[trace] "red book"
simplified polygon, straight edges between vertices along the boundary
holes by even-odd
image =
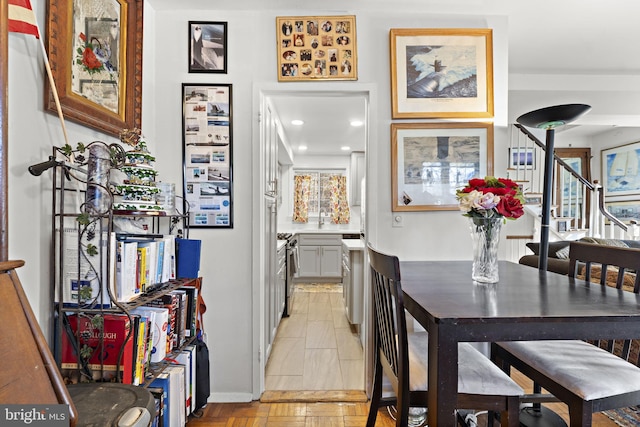
[[[63,333],[61,338],[62,354],[61,369],[77,369],[82,365],[72,342],[77,342],[79,354],[88,357],[87,367],[91,370],[94,380],[113,380],[116,376],[116,367],[118,363],[118,357],[121,349],[124,348],[120,365],[121,379],[123,383],[131,384],[134,366],[133,359],[133,334],[130,334],[131,325],[126,315],[104,314],[104,326],[103,330],[91,324],[91,319],[85,316],[78,317],[76,313],[68,316],[69,324],[74,336],[70,339],[67,333]]]

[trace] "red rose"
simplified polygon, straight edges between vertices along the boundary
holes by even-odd
[[[518,186],[518,184],[513,181],[509,179],[503,178],[498,178],[498,181],[504,185],[509,188],[517,188]]]
[[[515,219],[521,217],[524,213],[523,205],[520,200],[510,195],[502,196],[495,209],[497,212],[507,218],[511,218]]]
[[[485,187],[486,183],[484,179],[476,178],[472,178],[474,179],[470,179],[469,183],[469,187],[472,187],[472,189],[476,189]]]
[[[103,64],[98,60],[95,54],[91,48],[88,47],[84,49],[82,62],[86,66],[88,70],[100,70]]]

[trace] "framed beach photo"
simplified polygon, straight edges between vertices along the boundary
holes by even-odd
[[[65,118],[114,136],[119,136],[123,129],[141,128],[142,86],[142,27],[143,3],[135,0],[60,0],[47,3],[47,35],[46,46],[61,110]],[[52,87],[47,78],[45,82],[45,109],[51,112],[59,113]]]
[[[190,73],[218,73],[227,74],[227,22],[189,21],[188,28],[189,32],[188,69]]]
[[[601,151],[601,169],[602,181],[606,197],[627,196],[640,195],[640,141],[607,149]]]
[[[355,16],[285,16],[276,18],[278,81],[348,80],[357,80],[357,52]]]
[[[626,224],[631,224],[632,220],[639,224],[640,224],[640,200],[624,200],[626,201],[605,202],[605,206],[606,210],[619,220]]]
[[[493,123],[462,122],[460,123],[391,123],[392,195],[392,211],[458,210],[459,206],[455,191],[467,185],[469,179],[493,175]]]
[[[232,86],[228,84],[182,84],[183,108],[183,172],[185,211],[189,213],[189,222],[191,227],[215,228],[233,228],[233,211],[232,142]]]
[[[524,204],[529,205],[540,205],[542,204],[543,196],[541,193],[528,193],[524,194]]]
[[[392,118],[490,118],[494,115],[493,92],[493,72],[492,29],[390,29],[391,90],[392,94]]]
[[[509,149],[509,167],[512,169],[535,169],[535,163],[534,148],[527,148],[513,147]]]

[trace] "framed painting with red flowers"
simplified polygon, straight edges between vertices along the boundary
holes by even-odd
[[[433,211],[460,210],[455,191],[465,187],[471,178],[484,177],[493,174],[493,124],[485,122],[448,122],[444,123],[391,123],[392,211]]]
[[[143,0],[59,0],[54,2],[48,2],[46,44],[54,83],[47,79],[45,83],[45,108],[68,119],[117,137],[124,129],[141,128],[142,58],[142,24]]]

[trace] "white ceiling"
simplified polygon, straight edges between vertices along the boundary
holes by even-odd
[[[380,10],[393,14],[409,14],[431,13],[445,15],[457,15],[506,16],[508,20],[510,91],[516,75],[556,75],[590,77],[599,77],[602,84],[593,91],[603,91],[614,87],[618,94],[639,97],[640,59],[640,1],[636,0],[430,0],[360,0],[324,0],[321,5],[304,3],[297,0],[181,0],[177,7],[175,0],[147,0],[155,10],[172,10],[178,7],[182,10],[244,10],[251,12],[257,10],[289,11],[333,13]],[[363,113],[362,106],[345,100],[307,98],[301,99],[276,99],[275,103],[289,138],[293,141],[306,141],[325,150],[332,144],[339,146],[347,142],[353,147],[358,147],[361,136],[347,124],[349,119]],[[610,116],[602,115],[595,104],[593,111],[578,122],[581,126],[567,126],[559,131],[589,135],[602,132],[614,126],[640,126],[640,114],[624,116],[629,111],[622,111]],[[306,123],[302,129],[291,129],[286,122],[295,116],[303,116]],[[390,3],[394,11],[389,12]],[[533,79],[525,77],[526,82]]]
[[[347,155],[354,151],[365,151],[366,129],[364,125],[356,127],[351,125],[351,121],[357,120],[364,124],[366,109],[364,96],[355,95],[333,94],[321,95],[304,93],[296,95],[269,96],[283,127],[287,140],[293,151],[294,155]],[[296,118],[305,122],[301,125],[294,125],[290,122]],[[298,149],[302,145],[309,147],[305,152]],[[341,150],[343,146],[350,147],[347,151]]]

